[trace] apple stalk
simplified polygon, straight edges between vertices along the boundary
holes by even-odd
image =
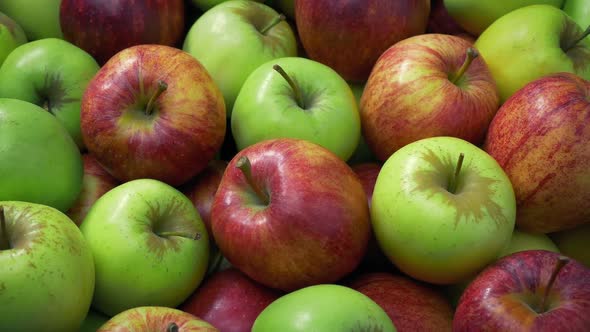
[[[278,65],[274,64],[273,69],[279,73],[287,82],[289,84],[295,95],[295,98],[297,103],[300,108],[305,109],[305,105],[301,91],[299,87],[292,79],[284,70],[280,65]]]
[[[568,44],[564,49],[565,52],[567,52],[574,47],[580,42],[584,39],[589,35],[590,35],[590,26],[588,26],[585,31],[581,34],[581,36],[576,39],[571,43]]]
[[[10,241],[6,227],[6,221],[4,207],[0,206],[0,251],[2,250],[6,250],[11,249]]]
[[[569,262],[568,258],[564,256],[560,256],[557,262],[551,275],[543,296],[542,301],[540,305],[540,309],[539,313],[544,313],[549,310],[548,305],[548,299],[551,292],[552,287],[559,273],[564,266]]]
[[[465,60],[462,65],[457,72],[452,75],[450,79],[452,83],[458,84],[457,83],[463,76],[470,66],[474,59],[478,57],[480,55],[479,54],[474,48],[470,47],[466,50],[466,56]]]
[[[194,240],[199,240],[201,237],[201,235],[198,231],[194,234],[185,232],[177,231],[164,231],[162,232],[156,232],[157,235],[161,237],[169,237],[173,236],[182,237]]]
[[[173,322],[171,322],[168,326],[166,330],[166,332],[179,332],[179,328],[177,324]]]
[[[165,82],[160,80],[159,82],[158,80],[158,88],[157,90],[152,96],[147,104],[145,112],[147,116],[152,115],[155,102],[160,95],[166,90],[168,86]]]
[[[242,156],[236,163],[236,167],[240,169],[245,177],[247,182],[252,188],[257,196],[261,201],[264,205],[268,205],[270,201],[268,196],[261,190],[259,186],[257,186],[253,179],[251,169],[251,165],[250,161],[246,156]]]
[[[281,14],[276,17],[266,26],[262,29],[261,28],[260,33],[264,35],[272,28],[283,21],[287,20],[286,19],[286,16],[283,14]]]
[[[461,170],[464,159],[464,154],[460,153],[456,166],[455,171],[449,183],[448,190],[450,193],[455,194],[455,193],[457,189],[458,182],[458,178]]]

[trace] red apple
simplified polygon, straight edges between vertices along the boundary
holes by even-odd
[[[113,317],[97,330],[97,332],[152,332],[156,331],[167,332],[219,332],[219,330],[203,320],[195,316],[180,310],[166,307],[147,306],[129,309],[118,314]]]
[[[295,11],[296,21],[299,37],[306,52],[310,58],[325,64],[337,71],[345,80],[357,82],[365,82],[375,62],[382,52],[392,45],[401,40],[425,32],[430,10],[430,0],[296,0],[295,5]]]
[[[104,64],[111,56],[128,47],[143,44],[158,44],[172,46],[177,46],[183,37],[185,12],[183,0],[62,0],[60,8],[60,24],[65,39],[90,53],[100,64]]]
[[[350,287],[366,295],[383,308],[394,324],[398,332],[429,331],[451,331],[453,316],[453,309],[444,296],[432,287],[426,284],[421,283],[404,276],[387,273],[370,273],[359,276],[349,283]]]
[[[96,160],[91,154],[82,154],[83,168],[83,176],[82,189],[76,201],[66,214],[79,226],[92,206],[103,194],[117,186],[120,183],[108,173]]]
[[[201,285],[179,308],[184,311],[199,317],[213,325],[221,331],[250,332],[253,324],[258,315],[271,303],[282,295],[281,293],[259,284],[252,280],[235,268],[231,268],[214,274]]]
[[[143,178],[150,178],[162,181],[174,186],[181,185],[202,171],[213,158],[221,146],[226,131],[226,117],[224,101],[220,91],[206,70],[194,57],[178,49],[161,45],[140,45],[128,48],[118,53],[105,64],[89,84],[83,97],[81,113],[81,128],[84,141],[88,149],[108,172],[122,182]]]
[[[545,233],[561,231],[586,223],[590,218],[590,135],[590,82],[570,73],[558,73],[541,78],[530,83],[516,93],[504,103],[491,123],[488,131],[484,149],[498,161],[512,182],[517,201],[517,226],[522,230]]]
[[[495,82],[483,59],[477,56],[477,51],[472,48],[472,44],[460,37],[440,34],[426,34],[409,38],[394,45],[381,55],[374,67],[362,95],[360,105],[361,121],[364,136],[368,145],[378,158],[383,161],[400,148],[419,139],[437,136],[454,136],[478,145],[483,142],[487,128],[499,106],[499,99]]]
[[[228,165],[216,194],[211,212],[213,235],[221,251],[229,262],[251,278],[269,287],[289,291],[316,284],[335,282],[355,269],[365,253],[370,233],[369,213],[366,196],[358,178],[348,165],[327,149],[305,140],[287,139],[277,139],[259,142],[239,152]]]
[[[444,4],[444,0],[431,0],[431,7],[430,16],[428,21],[427,30],[428,33],[434,33],[456,35],[469,35],[449,14]]]
[[[469,285],[461,297],[453,320],[453,331],[509,331],[586,332],[590,326],[590,269],[574,260],[550,251],[540,250],[529,250],[515,253],[502,258],[482,271]]]

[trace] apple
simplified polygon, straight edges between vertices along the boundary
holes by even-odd
[[[191,27],[184,40],[183,49],[192,55],[202,63],[222,91],[227,108],[229,117],[238,94],[242,86],[250,74],[261,65],[273,59],[297,56],[297,43],[292,29],[283,16],[269,6],[254,1],[238,0],[224,2],[205,12]]]
[[[283,138],[303,139],[317,144],[331,151],[345,161],[351,157],[359,142],[361,129],[359,111],[353,94],[347,83],[331,68],[315,61],[297,57],[288,57],[267,62],[256,69],[245,81],[236,99],[231,118],[231,130],[239,150],[268,139]]]
[[[497,84],[501,102],[505,102],[510,96],[530,82],[534,80],[552,73],[565,72],[573,73],[585,79],[590,79],[590,39],[584,38],[590,33],[590,29],[584,31],[564,12],[558,8],[547,5],[534,5],[517,9],[501,17],[486,29],[476,41],[475,46],[485,60]]]
[[[80,328],[79,332],[95,332],[110,319],[110,318],[100,313],[93,310],[90,310],[87,315]]]
[[[377,158],[373,154],[367,144],[361,132],[360,140],[353,154],[346,162],[350,165],[365,163],[376,162]],[[364,90],[364,84],[354,83],[348,83],[355,97],[358,106]]]
[[[554,242],[562,253],[575,259],[590,269],[590,252],[588,249],[588,243],[590,243],[590,223],[586,223],[575,228],[549,234],[550,237]]]
[[[204,12],[208,11],[208,10],[217,5],[230,0],[192,0],[192,3],[198,8]],[[265,0],[251,0],[254,1],[261,2],[265,2]]]
[[[0,329],[4,331],[27,331],[72,332],[78,331],[89,309],[95,284],[93,256],[80,231],[62,212],[48,206],[34,203],[11,201],[0,201],[0,267]]]
[[[481,272],[468,287],[462,296],[454,316],[453,331],[569,331],[587,331],[590,323],[590,269],[576,261],[552,252],[543,250],[530,250],[516,253],[501,259]]]
[[[349,282],[348,286],[366,295],[378,304],[387,314],[394,324],[398,331],[451,331],[454,310],[449,303],[439,291],[429,285],[418,282],[404,276],[387,273],[368,273],[358,276]]]
[[[590,216],[590,151],[587,147],[590,142],[590,127],[584,125],[590,117],[590,82],[570,73],[559,73],[546,76],[528,84],[503,104],[489,127],[484,149],[497,160],[511,180],[517,198],[517,225],[519,229],[531,232],[549,233],[563,230],[587,223]]]
[[[226,116],[223,98],[219,90],[204,67],[190,55],[178,49],[162,45],[140,45],[125,49],[114,56],[103,66],[89,84],[82,99],[81,128],[84,141],[88,149],[108,172],[121,182],[142,178],[153,178],[175,186],[185,183],[204,169],[220,148],[226,131]]]
[[[89,212],[80,227],[94,255],[96,270],[96,287],[93,300],[93,307],[102,313],[112,316],[131,308],[150,305],[175,307],[182,303],[198,286],[203,278],[207,267],[209,251],[209,239],[207,231],[191,201],[178,190],[162,182],[151,179],[138,179],[121,184],[100,197]]]
[[[271,288],[290,291],[315,284],[335,282],[354,270],[364,256],[370,233],[369,214],[366,195],[358,178],[348,165],[327,149],[305,140],[287,139],[277,139],[260,142],[241,151],[229,162],[216,194],[211,212],[212,220],[212,233],[221,251],[231,264],[256,281]]]
[[[83,175],[83,167],[80,153],[76,145],[63,126],[59,123],[57,119],[41,108],[33,104],[23,101],[14,99],[0,98],[0,150],[2,154],[0,161],[0,200],[11,200],[24,201],[46,205],[65,211],[69,209],[77,198],[81,190]]]
[[[296,0],[295,5],[295,12],[298,34],[306,52],[311,59],[327,65],[339,73],[345,80],[353,82],[364,82],[368,77],[374,64],[382,53],[389,47],[397,42],[412,36],[425,33],[430,11],[430,0],[333,0],[329,1],[307,0]]]
[[[375,65],[363,92],[360,105],[361,121],[363,133],[368,145],[378,158],[383,161],[405,145],[420,139],[437,136],[452,136],[466,140],[476,145],[483,143],[486,131],[499,106],[499,100],[494,80],[484,61],[468,41],[456,36],[437,34],[425,34],[406,39],[394,45],[382,54]]]
[[[156,331],[160,332],[219,332],[218,329],[201,319],[185,312],[172,308],[157,306],[142,306],[140,307],[132,308],[120,313],[113,317],[97,330],[97,332],[152,332]]]
[[[2,0],[0,3],[0,11],[15,20],[22,28],[26,34],[27,39],[30,41],[46,38],[63,38],[59,20],[59,8],[61,0]]]
[[[18,99],[30,102],[42,107],[57,118],[67,130],[80,149],[84,148],[80,126],[80,107],[82,96],[89,82],[99,70],[99,66],[91,56],[81,49],[61,39],[48,38],[40,40],[33,41],[20,46],[11,52],[0,68],[0,97]],[[65,56],[68,60],[64,61]]]
[[[378,176],[372,197],[371,218],[374,232],[382,250],[401,271],[416,279],[436,284],[453,284],[468,278],[493,261],[509,241],[514,228],[516,211],[515,196],[508,177],[494,159],[476,146],[466,141],[452,137],[434,137],[420,140],[407,145],[392,155],[384,164]]]
[[[13,20],[11,18],[0,12],[0,67],[8,55],[13,50],[17,47],[27,42],[26,36],[24,32],[20,26]]]
[[[177,46],[183,37],[185,12],[183,0],[144,0],[140,1],[126,0],[62,0],[59,10],[60,14],[60,23],[64,38],[88,52],[102,65],[114,55],[120,51],[132,46],[144,44],[155,44],[171,46]]]
[[[231,268],[214,274],[201,285],[179,308],[184,311],[199,317],[213,325],[221,331],[250,332],[253,324],[258,315],[271,303],[283,294],[279,292],[261,285],[252,280],[235,268]]]
[[[82,189],[77,199],[66,213],[70,219],[79,226],[82,222],[90,209],[98,199],[107,192],[120,184],[120,183],[109,174],[104,169],[96,160],[93,155],[87,154],[82,155],[83,169]]]
[[[565,0],[562,8],[564,12],[568,14],[580,27],[584,28],[590,26],[590,3],[586,0]]]
[[[427,27],[427,33],[434,33],[456,35],[460,35],[469,34],[466,30],[462,28],[448,12],[445,6],[444,0],[431,0],[431,9]]]

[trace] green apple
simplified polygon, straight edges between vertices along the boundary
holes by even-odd
[[[567,72],[576,74],[585,79],[590,79],[590,38],[585,38],[590,30],[584,31],[564,12],[558,8],[547,5],[534,5],[518,9],[503,16],[488,27],[477,39],[475,45],[487,64],[498,86],[501,102],[506,101],[510,96],[530,82],[546,75],[559,72]]]
[[[552,233],[549,236],[556,244],[562,253],[577,260],[581,263],[590,268],[590,252],[589,248],[590,240],[590,223],[587,223],[575,228],[566,230],[560,232]]]
[[[192,3],[198,8],[203,11],[206,11],[217,5],[227,1],[230,1],[228,0],[192,0]],[[253,0],[251,1],[264,2],[264,0],[263,0]]]
[[[47,38],[24,44],[15,49],[6,59],[0,69],[0,98],[12,98],[27,101],[42,107],[57,118],[64,126],[80,148],[84,146],[80,126],[81,98],[89,82],[99,70],[99,66],[89,54],[76,46],[64,40],[52,38]]]
[[[41,331],[48,332],[76,332],[80,327],[90,307],[95,283],[95,273],[92,254],[77,226],[63,213],[49,206],[27,202],[7,201],[0,201],[0,330],[15,332]]]
[[[23,29],[29,41],[46,38],[63,38],[59,20],[59,16],[61,0],[0,0],[0,12],[4,13],[16,21]]]
[[[382,308],[367,296],[351,288],[339,285],[327,284],[321,284],[300,289],[283,296],[273,302],[260,313],[253,325],[252,332],[279,331],[283,332],[308,331],[320,332],[345,331],[374,331],[387,332],[396,330],[391,320]]]
[[[497,258],[504,257],[516,252],[528,250],[546,250],[555,252],[559,253],[560,251],[553,241],[545,234],[539,233],[533,233],[523,232],[515,229],[509,242],[501,251]]]
[[[87,314],[83,322],[79,332],[95,332],[109,320],[109,317],[102,314],[91,309]]]
[[[83,170],[82,158],[78,149],[74,142],[62,125],[50,114],[36,105],[23,101],[14,99],[0,98],[0,150],[1,154],[0,163],[0,200],[12,200],[25,201],[52,206],[62,211],[66,211],[70,208],[77,198],[82,186]]]
[[[283,57],[292,57],[297,56],[297,44],[292,28],[275,10],[266,5],[252,1],[242,0],[231,0],[216,6],[202,15],[193,25],[188,32],[184,42],[183,49],[191,54],[203,64],[223,93],[229,118],[235,100],[243,84],[250,74],[259,66],[271,60]]]
[[[562,8],[564,12],[565,12],[575,21],[583,28],[590,26],[590,1],[586,0],[566,0]]]
[[[162,182],[151,179],[140,179],[127,182],[112,189],[98,199],[90,210],[80,227],[95,257],[96,275],[96,287],[92,307],[112,317],[125,310],[139,306],[152,305],[176,307],[194,291],[202,280],[207,268],[209,249],[209,240],[207,232],[196,209],[190,200],[176,189]]]
[[[531,5],[540,4],[550,5],[560,9],[564,0],[444,0],[444,5],[451,17],[464,29],[473,35],[478,36],[489,26],[500,17],[519,8]]]
[[[352,155],[347,161],[350,165],[371,162],[376,162],[377,158],[370,149],[364,138],[361,130],[361,134],[358,145]],[[360,101],[362,94],[364,90],[365,84],[355,83],[348,83],[354,95],[356,100],[357,106],[360,105]]]
[[[494,159],[478,147],[466,141],[451,137],[432,137],[411,143],[396,151],[384,164],[377,178],[372,198],[371,217],[374,232],[381,249],[400,270],[416,279],[437,284],[453,284],[472,276],[496,258],[509,241],[514,228],[516,208],[515,196],[509,179]]]
[[[0,67],[8,55],[8,54],[17,47],[27,42],[26,36],[24,32],[20,26],[13,20],[9,17],[0,12]]]
[[[331,151],[345,161],[351,156],[358,144],[360,136],[360,116],[355,98],[348,84],[330,67],[308,59],[296,57],[289,57],[269,61],[257,68],[246,80],[235,102],[231,120],[231,130],[239,151],[263,140],[278,138],[290,138],[303,139],[317,144]]]

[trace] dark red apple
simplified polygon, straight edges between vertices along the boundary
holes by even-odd
[[[215,273],[208,279],[181,305],[179,309],[199,317],[208,322],[223,332],[250,332],[253,324],[258,315],[272,302],[280,297],[282,293],[264,286],[252,280],[235,268],[231,268],[226,270]]]
[[[172,46],[177,46],[183,37],[184,29],[185,9],[183,0],[62,0],[60,8],[60,24],[65,39],[90,53],[100,64],[104,64],[108,59],[121,50],[135,45],[146,44],[158,44]]]
[[[374,64],[380,55],[389,47],[399,41],[412,36],[424,33],[427,25],[430,9],[430,0],[296,0],[295,5],[295,18],[299,36],[305,50],[310,58],[325,64],[337,71],[344,79],[354,82],[365,82]]]
[[[449,14],[444,4],[444,0],[431,0],[431,9],[427,27],[427,33],[435,33],[455,35],[469,35]]]

